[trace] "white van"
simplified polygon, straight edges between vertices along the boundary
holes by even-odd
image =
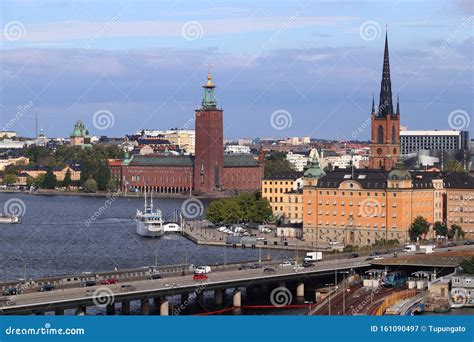
[[[206,274],[211,273],[211,267],[209,266],[200,266],[196,268],[194,272],[196,274]]]

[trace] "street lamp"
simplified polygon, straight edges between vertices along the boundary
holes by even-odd
[[[304,301],[305,304],[309,304],[309,316],[312,316],[312,307],[313,301]]]
[[[331,286],[335,285],[332,283],[328,283],[324,285],[327,287],[328,287],[329,291],[328,298],[328,314],[330,317],[331,313]]]
[[[345,275],[351,273],[348,271],[342,271],[339,273],[343,274],[343,315],[345,315],[345,291],[346,293],[345,284]]]

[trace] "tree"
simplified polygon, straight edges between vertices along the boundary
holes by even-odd
[[[84,192],[89,193],[95,193],[97,190],[97,182],[93,179],[91,178],[86,181],[85,180],[84,187]]]
[[[62,184],[64,187],[68,188],[70,187],[72,183],[71,172],[69,168],[67,170],[63,181]]]
[[[112,178],[110,178],[108,183],[107,186],[107,190],[113,192],[117,191],[118,186],[116,180]]]
[[[427,220],[423,217],[421,216],[417,216],[414,220],[409,230],[409,235],[411,240],[415,240],[420,237],[427,234],[429,230],[430,225]]]
[[[56,186],[57,180],[56,176],[53,171],[52,168],[49,168],[44,178],[43,185],[44,188],[47,189],[54,189]]]
[[[111,174],[106,161],[101,161],[98,169],[96,178],[97,184],[99,190],[107,190],[107,186],[110,179]]]
[[[460,265],[464,272],[470,274],[474,274],[474,257],[469,258],[471,259],[466,259],[461,262]]]
[[[448,237],[451,239],[452,238],[460,239],[464,238],[465,234],[465,233],[459,225],[453,224],[450,229],[448,233]]]
[[[3,178],[3,184],[6,185],[12,185],[18,182],[18,177],[14,174],[12,174],[8,173],[10,174],[5,174],[5,176]]]
[[[443,222],[441,222],[437,221],[436,223],[435,221],[433,228],[437,236],[441,236],[446,237],[448,234],[448,229],[447,225]]]
[[[223,202],[223,200],[216,200],[212,202],[211,202],[207,210],[207,214],[206,215],[207,219],[213,223],[217,223],[222,222]]]
[[[293,166],[286,158],[285,153],[281,152],[274,152],[268,156],[265,160],[264,167],[264,175],[266,178],[270,177],[275,174],[282,173],[295,172]]]

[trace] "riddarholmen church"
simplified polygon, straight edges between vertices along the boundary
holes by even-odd
[[[218,108],[214,92],[215,87],[209,72],[204,89],[204,96],[201,107],[195,111],[195,155],[133,155],[130,159],[108,161],[114,179],[120,184],[121,191],[153,191],[157,193],[211,195],[259,190],[263,174],[263,157],[252,154],[224,154],[223,137],[223,110]]]

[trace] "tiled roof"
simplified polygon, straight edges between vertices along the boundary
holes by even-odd
[[[258,162],[253,154],[225,154],[224,157],[224,167],[256,167],[258,166]]]
[[[189,167],[193,166],[193,157],[186,155],[173,156],[169,155],[161,155],[157,156],[149,155],[133,155],[131,160],[129,161],[128,165],[133,166],[168,166],[185,167]]]
[[[302,172],[292,171],[294,172],[275,172],[268,176],[264,177],[265,180],[295,180],[302,177],[304,173]]]

